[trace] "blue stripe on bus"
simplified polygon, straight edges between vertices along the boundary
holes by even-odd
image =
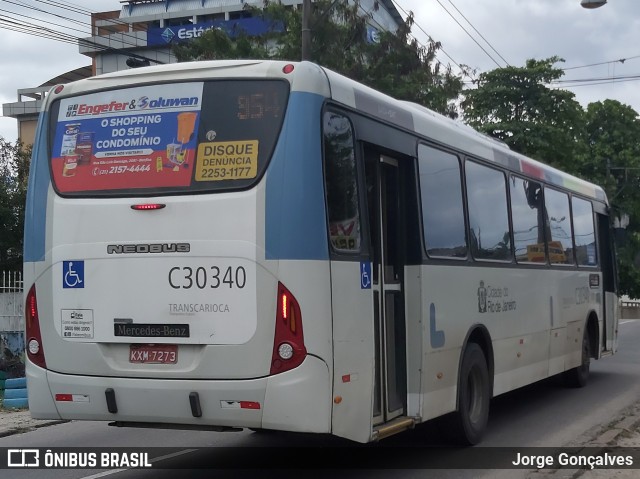
[[[323,183],[321,129],[321,113],[324,97],[315,94],[299,92],[293,92],[290,97],[282,132],[267,172],[265,227],[265,246],[267,259],[306,259],[317,260],[329,258]]]
[[[31,161],[25,215],[24,242],[24,262],[44,261],[45,256],[45,240],[47,197],[50,181],[50,174],[48,162],[47,140],[44,127],[48,122],[49,114],[41,113],[38,120],[37,131],[38,135],[34,144]]]

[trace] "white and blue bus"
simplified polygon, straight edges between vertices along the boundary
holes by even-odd
[[[36,418],[107,421],[125,427],[243,428],[328,433],[360,442],[374,441],[440,416],[458,442],[477,444],[485,431],[491,398],[561,372],[572,385],[581,386],[587,381],[590,361],[615,352],[618,322],[615,268],[607,200],[601,188],[515,153],[502,144],[415,104],[398,101],[314,64],[261,61],[222,61],[175,64],[113,73],[55,87],[46,98],[35,141],[27,203],[24,261],[28,389],[31,414]]]

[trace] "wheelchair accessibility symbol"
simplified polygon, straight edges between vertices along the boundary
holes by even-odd
[[[361,282],[361,289],[371,289],[371,262],[360,262]]]
[[[63,288],[84,288],[84,261],[63,261]]]

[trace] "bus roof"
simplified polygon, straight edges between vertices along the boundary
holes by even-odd
[[[129,86],[169,81],[202,80],[214,78],[234,78],[277,77],[289,80],[293,91],[305,91],[319,94],[387,122],[415,133],[424,138],[439,144],[453,147],[465,153],[503,166],[510,170],[569,190],[606,203],[606,195],[601,187],[510,150],[506,144],[481,133],[461,122],[453,120],[417,104],[398,100],[332,71],[309,62],[295,62],[256,60],[219,60],[178,63],[140,68],[109,73],[67,84],[60,95],[48,95],[47,104],[55,98],[80,94],[91,91],[120,87],[125,83]],[[283,72],[284,66],[290,64],[296,66],[292,74]]]
[[[601,187],[513,151],[504,143],[479,132],[464,123],[448,118],[421,105],[395,99],[325,68],[330,85],[332,99],[402,128],[412,131],[425,138],[440,144],[452,147],[470,155],[496,163],[510,170],[606,203],[607,199],[604,191]]]

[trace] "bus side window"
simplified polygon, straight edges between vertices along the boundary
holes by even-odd
[[[339,252],[359,252],[361,247],[361,234],[358,198],[357,172],[355,155],[354,138],[352,126],[348,118],[335,112],[328,111],[324,113],[323,126],[325,175],[325,184],[327,199],[330,241],[333,249]]]
[[[574,264],[572,230],[569,203],[569,198],[567,194],[550,188],[545,188],[545,205],[547,213],[548,225],[550,236],[548,244],[549,257],[552,264]]]
[[[420,182],[420,187],[424,234],[427,252],[430,257],[466,258],[468,249],[466,240],[460,162],[456,156],[421,144],[418,149]]]
[[[511,175],[510,180],[511,209],[514,241],[516,259],[518,263],[547,263],[545,241],[545,231],[544,208],[542,197],[542,187],[540,183]]]
[[[585,200],[576,197],[572,197],[572,209],[576,257],[578,266],[597,266],[597,250],[595,236],[595,231],[593,209],[592,204]]]
[[[470,232],[470,245],[474,259],[487,260],[511,261],[512,257],[507,201],[507,196],[505,176],[502,172],[467,160],[465,164],[465,173],[467,189],[467,202],[469,214]]]

